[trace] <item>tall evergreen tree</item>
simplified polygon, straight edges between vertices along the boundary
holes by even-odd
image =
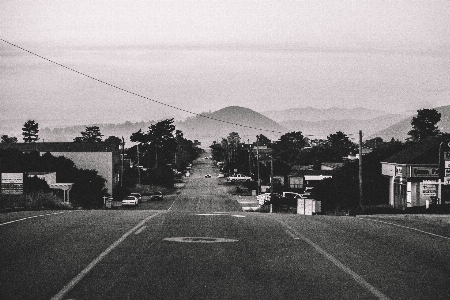
[[[25,143],[29,143],[36,142],[38,139],[39,141],[38,132],[39,132],[38,123],[37,123],[33,120],[28,120],[28,121],[24,123],[22,130],[23,139]]]

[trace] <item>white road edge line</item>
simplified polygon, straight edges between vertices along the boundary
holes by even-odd
[[[124,235],[111,245],[104,251],[95,259],[84,269],[74,278],[55,295],[50,300],[57,300],[61,299],[80,281],[108,254],[122,242],[130,235],[144,224],[150,219],[156,217],[164,212],[159,212],[146,218],[126,233]]]
[[[301,239],[313,247],[317,251],[330,261],[340,269],[349,275],[360,285],[365,288],[369,291],[375,296],[379,299],[388,300],[389,298],[376,288],[363,279],[362,277],[353,271],[338,260],[309,239],[298,232],[285,223],[283,222],[279,222],[282,224],[289,230],[285,231],[290,235],[293,234],[297,237]]]
[[[139,234],[144,230],[145,230],[147,226],[144,226],[142,227],[133,234],[137,235]]]
[[[390,225],[408,229],[416,231],[433,236],[442,238],[450,240],[450,238],[448,237],[443,236],[420,230],[415,228],[401,225],[384,221],[382,221],[370,218],[362,218],[358,217],[358,219],[365,220],[370,220],[370,221],[382,223]]]
[[[0,226],[1,226],[17,222],[22,221],[29,219],[41,217],[53,215],[63,214],[65,212],[59,212],[57,213],[52,213],[39,215],[31,216],[15,220],[6,222],[5,223],[1,223]]]

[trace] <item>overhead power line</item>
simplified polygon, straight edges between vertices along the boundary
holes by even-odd
[[[205,115],[186,110],[163,102],[156,100],[150,98],[136,93],[112,84],[79,71],[42,56],[10,42],[0,38],[0,42],[1,41],[28,53],[42,59],[61,67],[73,72],[111,87],[127,93],[147,100],[167,107],[188,113],[193,115],[228,124],[247,128],[251,129],[255,129],[260,131],[264,131],[283,134],[284,133],[274,130],[265,129],[227,121],[215,118]]]

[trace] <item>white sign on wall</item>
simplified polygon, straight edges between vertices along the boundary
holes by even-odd
[[[433,196],[437,196],[437,186],[433,184],[421,184],[421,192],[422,196],[429,196],[427,197]]]
[[[2,194],[23,194],[23,173],[2,173],[1,176],[1,190]]]

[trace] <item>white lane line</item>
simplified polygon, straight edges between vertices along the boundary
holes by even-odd
[[[309,239],[298,232],[285,223],[283,222],[279,222],[282,224],[289,230],[285,232],[294,234],[296,238],[297,237],[301,239],[313,247],[317,251],[330,261],[340,269],[349,275],[360,285],[365,288],[369,291],[375,296],[379,299],[388,300],[389,298],[376,288],[363,279],[362,277],[353,271],[338,260]]]
[[[133,234],[137,235],[139,234],[144,230],[145,230],[147,226],[144,226],[142,227]]]
[[[289,230],[287,229],[286,228],[285,232],[294,239],[299,239],[299,237],[298,237],[293,233]]]
[[[445,239],[450,240],[450,238],[448,237],[443,236],[420,230],[415,228],[410,227],[397,224],[379,220],[368,218],[362,218],[358,217],[358,219],[365,220],[369,220],[375,222],[383,223],[386,224],[403,228],[416,231],[433,236],[438,237]]]
[[[168,211],[170,211],[174,204],[176,200],[174,200],[170,207],[169,206]]]
[[[110,252],[114,249],[130,235],[139,228],[145,224],[148,220],[157,216],[164,212],[159,212],[146,218],[126,233],[124,235],[111,245],[104,251],[95,259],[84,269],[74,278],[55,295],[50,299],[55,300],[62,299],[70,290],[74,288],[76,284],[80,281]]]
[[[35,218],[47,216],[54,215],[62,214],[65,212],[60,212],[56,213],[52,213],[39,215],[31,216],[15,220],[3,223],[0,224],[0,226],[1,226],[13,223],[30,219]]]

